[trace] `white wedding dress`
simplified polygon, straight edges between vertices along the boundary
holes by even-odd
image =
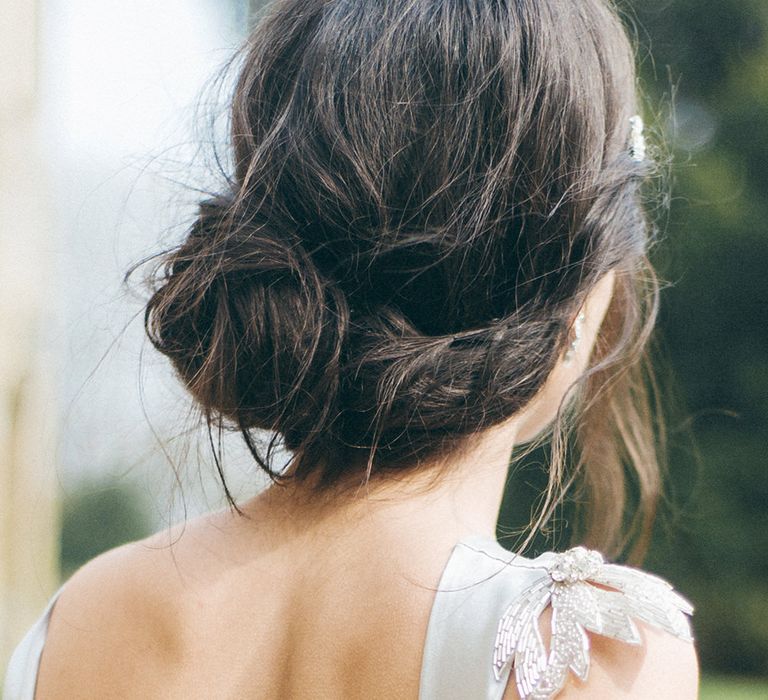
[[[589,668],[589,631],[639,645],[641,639],[633,620],[641,620],[692,642],[689,620],[693,607],[662,579],[633,568],[604,563],[600,554],[579,547],[562,554],[548,552],[534,559],[514,555],[490,538],[476,536],[463,539],[454,548],[442,575],[430,615],[421,670],[419,700],[501,700],[511,674],[522,700],[541,700],[556,696],[571,672],[586,681]],[[33,700],[39,664],[52,611],[64,583],[50,599],[44,611],[15,649],[6,673],[3,700]],[[549,651],[544,648],[538,625],[539,616],[551,604],[556,619]]]

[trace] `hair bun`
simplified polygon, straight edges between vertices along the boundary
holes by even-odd
[[[439,8],[400,0],[367,4],[365,13],[356,4],[279,0],[248,37],[232,95],[227,149],[226,196],[201,203],[199,217],[184,243],[165,257],[166,266],[146,311],[146,330],[202,406],[209,426],[222,415],[235,423],[258,464],[270,474],[272,439],[262,459],[248,428],[271,429],[294,455],[288,468],[298,478],[312,476],[313,486],[356,485],[357,477],[438,465],[474,443],[474,436],[517,415],[541,390],[566,347],[571,320],[595,284],[612,269],[621,273],[588,368],[578,379],[583,412],[574,441],[575,475],[583,471],[589,526],[587,541],[617,543],[630,488],[651,516],[659,474],[653,444],[655,406],[648,403],[639,352],[650,336],[658,304],[658,282],[647,258],[648,230],[638,174],[651,172],[650,161],[641,166],[627,155],[627,120],[638,111],[633,52],[620,18],[605,0],[579,2],[441,3]],[[551,419],[551,478],[540,509],[542,520],[554,512],[565,481],[570,405],[563,399]]]
[[[340,354],[348,322],[348,308],[343,292],[321,274],[296,237],[277,230],[274,220],[264,225],[236,218],[233,207],[224,199],[203,201],[198,218],[183,244],[167,255],[160,281],[146,307],[145,323],[150,340],[157,349],[171,360],[178,374],[207,414],[218,413],[235,422],[239,429],[260,428],[278,431],[285,436],[287,444],[299,442],[333,408],[338,391]]]

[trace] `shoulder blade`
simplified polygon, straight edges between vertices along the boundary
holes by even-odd
[[[87,563],[71,577],[63,588],[50,619],[47,639],[41,656],[37,682],[40,696],[52,700],[59,698],[102,698],[129,690],[125,683],[150,683],[154,661],[165,657],[163,646],[168,637],[156,595],[147,589],[146,560],[136,543],[130,543],[106,552]]]

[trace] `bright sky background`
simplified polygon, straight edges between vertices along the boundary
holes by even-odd
[[[157,357],[143,338],[140,318],[125,327],[142,306],[121,287],[123,275],[132,262],[161,249],[162,242],[177,241],[192,213],[193,196],[171,181],[197,182],[201,171],[192,167],[195,135],[191,127],[200,91],[235,49],[244,31],[245,10],[223,0],[49,0],[42,2],[40,95],[42,107],[41,138],[52,197],[50,249],[56,267],[49,287],[51,310],[47,341],[54,350],[63,417],[58,447],[62,486],[67,490],[82,473],[106,472],[141,482],[141,487],[156,496],[159,481],[172,483],[170,467],[163,461],[152,427],[165,437],[183,430],[187,404],[166,363]],[[139,369],[142,349],[144,353],[143,404],[140,393]]]

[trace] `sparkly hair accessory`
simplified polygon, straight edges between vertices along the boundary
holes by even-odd
[[[497,681],[501,681],[506,671],[513,669],[518,693],[522,700],[549,700],[563,688],[570,670],[583,681],[587,678],[590,664],[588,631],[635,645],[643,642],[635,621],[641,621],[688,641],[693,641],[689,619],[694,609],[691,603],[677,593],[665,580],[635,568],[606,563],[599,552],[581,547],[576,547],[551,558],[541,579],[530,586],[508,608],[499,622],[493,657],[493,670]],[[550,649],[546,649],[539,631],[539,618],[547,607],[552,608]]]
[[[646,145],[643,131],[644,125],[641,116],[636,114],[629,119],[631,129],[630,133],[629,148],[629,152],[631,159],[637,162],[641,162],[645,159],[646,153]]]

